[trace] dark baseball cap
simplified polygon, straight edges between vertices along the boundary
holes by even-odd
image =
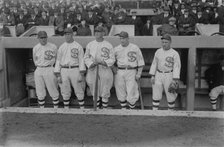
[[[98,26],[95,28],[95,32],[104,32],[104,28],[102,26]]]
[[[46,32],[44,31],[39,31],[37,35],[39,39],[40,38],[47,38],[48,37]]]
[[[161,39],[162,41],[163,39],[171,41],[171,36],[168,34],[164,34]]]
[[[118,36],[124,38],[128,38],[129,36],[127,32],[123,31],[121,32],[120,33],[115,35],[116,36]]]
[[[73,32],[73,31],[71,27],[67,28],[64,30],[65,35],[66,34],[74,33]]]

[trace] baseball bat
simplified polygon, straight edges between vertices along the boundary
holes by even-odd
[[[141,109],[144,110],[144,107],[142,95],[140,84],[140,78],[138,81],[138,88],[140,99]]]
[[[98,110],[97,109],[97,105],[98,91],[98,77],[99,71],[99,67],[100,66],[96,65],[96,72],[95,81],[94,94],[94,99],[93,97],[94,101],[94,111]]]

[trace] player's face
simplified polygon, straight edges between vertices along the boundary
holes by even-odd
[[[95,34],[95,38],[98,39],[102,39],[104,34],[105,33],[96,31]]]
[[[120,41],[122,46],[124,47],[128,46],[129,42],[129,38],[126,38],[120,37]]]
[[[68,43],[73,41],[73,34],[71,33],[66,33],[64,34],[65,38],[65,41],[68,42]]]
[[[164,50],[169,50],[170,49],[171,41],[164,39],[162,41],[162,46]]]
[[[41,45],[46,45],[47,43],[47,37],[39,37],[39,41]]]

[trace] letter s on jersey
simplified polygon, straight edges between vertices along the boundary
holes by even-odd
[[[131,62],[135,62],[137,58],[137,53],[132,51],[130,52],[128,52],[127,56],[128,54],[128,61]]]

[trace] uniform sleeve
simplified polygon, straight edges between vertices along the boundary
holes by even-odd
[[[157,68],[158,64],[157,52],[158,52],[157,50],[156,53],[155,53],[153,61],[150,68],[149,74],[151,75],[155,75],[156,73]]]
[[[110,45],[109,48],[109,58],[105,60],[104,60],[108,67],[110,67],[114,64],[115,60],[115,56],[114,49],[112,45]]]
[[[86,69],[84,61],[84,52],[82,47],[80,44],[79,49],[79,68],[80,72],[82,72],[86,71]]]
[[[178,53],[177,52],[174,56],[174,60],[173,73],[173,79],[180,79],[180,72],[181,66],[180,57]]]
[[[37,56],[36,55],[36,47],[34,47],[33,50],[33,61],[36,67]]]
[[[145,65],[144,59],[141,51],[137,46],[138,52],[137,57],[137,61],[138,67],[141,67]]]
[[[93,58],[90,53],[90,45],[88,44],[86,48],[86,51],[84,55],[84,62],[89,69],[90,66],[93,62]]]
[[[60,63],[62,56],[62,51],[61,47],[60,47],[57,52],[56,64],[55,65],[54,72],[56,73],[60,73],[61,69]]]

